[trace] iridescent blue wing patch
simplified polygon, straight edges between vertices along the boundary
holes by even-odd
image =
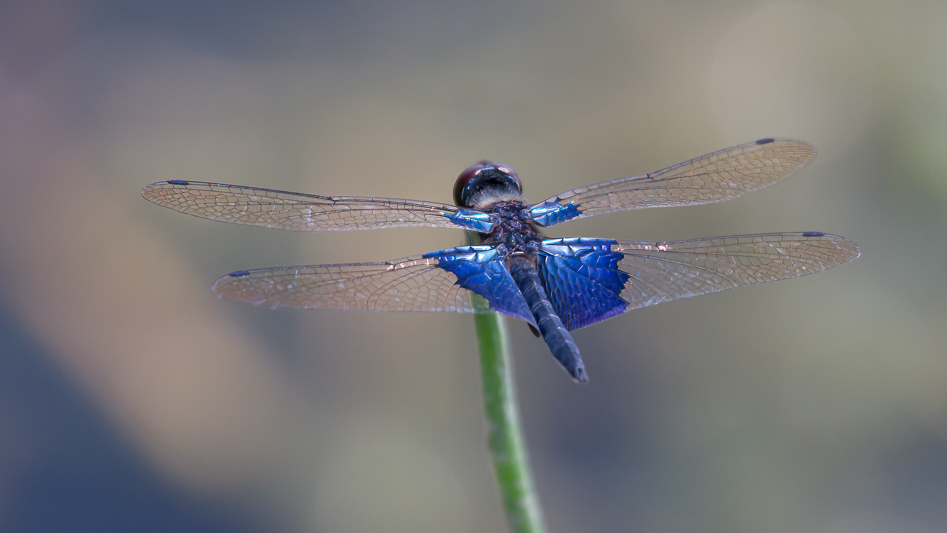
[[[812,145],[798,140],[768,138],[735,146],[671,166],[655,172],[616,179],[572,189],[529,207],[532,218],[545,227],[574,219],[620,211],[656,207],[695,205],[729,200],[772,184],[788,176],[812,160],[817,152]]]
[[[486,233],[495,225],[494,217],[486,213],[435,202],[387,198],[343,196],[322,196],[251,187],[193,181],[171,180],[148,185],[141,191],[143,197],[159,205],[198,217],[225,222],[297,231],[341,231],[411,226],[440,227],[471,230]]]
[[[490,308],[507,315],[533,322],[526,304],[495,250],[490,245],[450,249],[383,262],[270,268],[234,272],[218,279],[212,290],[220,297],[262,306],[319,309],[363,309],[379,311],[404,311],[481,313],[487,311],[476,306],[472,294],[479,294],[489,302]]]
[[[627,308],[628,304],[621,296],[629,278],[628,274],[619,270],[618,265],[624,255],[613,250],[618,241],[606,239],[569,238],[565,239],[547,239],[542,242],[536,257],[537,268],[549,299],[566,328],[571,331],[620,314]]]
[[[860,252],[856,244],[845,238],[819,232],[796,232],[704,238],[670,242],[655,242],[619,240],[610,248],[623,256],[617,267],[628,276],[621,294],[630,309],[643,307],[677,299],[709,293],[746,285],[797,277],[825,270],[856,258]]]
[[[522,294],[516,285],[504,261],[505,257],[500,248],[490,245],[480,245],[455,248],[428,253],[423,256],[437,261],[438,267],[454,275],[458,286],[478,294],[488,302],[490,309],[509,316],[522,319],[535,326],[535,321]]]

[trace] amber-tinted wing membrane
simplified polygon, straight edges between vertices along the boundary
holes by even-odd
[[[617,267],[629,276],[621,295],[630,309],[648,306],[676,299],[714,292],[750,284],[793,278],[825,270],[856,258],[860,252],[856,243],[842,237],[817,232],[781,233],[705,238],[671,242],[652,242],[619,240],[612,250],[625,254]]]
[[[387,262],[269,268],[235,272],[222,277],[215,282],[212,290],[220,297],[264,306],[317,309],[360,309],[384,311],[477,312],[472,302],[472,292],[457,285],[455,275],[438,267],[438,261],[418,255]]]
[[[557,208],[554,204],[562,206],[563,215],[549,220],[548,225],[572,219],[619,211],[656,207],[696,205],[724,201],[770,185],[786,177],[812,160],[816,153],[815,148],[806,142],[792,139],[762,139],[722,150],[668,167],[659,171],[592,184],[567,191],[531,207],[543,206]]]
[[[191,181],[172,180],[149,185],[142,190],[143,197],[159,205],[202,218],[226,222],[298,231],[339,231],[406,226],[461,228],[466,227],[451,220],[458,212],[458,208],[447,204],[400,199],[364,197],[328,197],[251,187]]]

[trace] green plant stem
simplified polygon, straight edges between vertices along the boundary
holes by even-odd
[[[535,490],[528,458],[515,389],[506,330],[501,316],[495,313],[474,315],[480,351],[483,398],[488,426],[488,444],[499,490],[511,530],[516,533],[538,533],[546,531],[538,496]]]

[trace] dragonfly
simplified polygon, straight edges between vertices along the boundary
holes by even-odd
[[[727,148],[659,170],[578,187],[531,205],[526,201],[518,174],[507,165],[484,160],[464,170],[453,185],[454,205],[405,199],[350,196],[324,196],[208,182],[171,180],[150,184],[141,191],[144,198],[156,204],[197,217],[238,224],[308,232],[363,230],[393,227],[435,227],[467,230],[470,244],[387,261],[236,270],[218,279],[211,288],[219,297],[275,308],[337,309],[479,313],[495,312],[524,321],[543,339],[554,357],[576,382],[587,381],[586,367],[571,332],[638,308],[752,284],[797,277],[829,269],[860,256],[858,245],[845,238],[817,231],[770,233],[714,237],[664,242],[580,237],[546,238],[543,228],[582,218],[642,208],[699,205],[729,200],[776,183],[812,161],[817,151],[807,142],[786,138],[766,138]]]

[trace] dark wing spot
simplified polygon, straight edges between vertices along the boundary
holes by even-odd
[[[761,145],[768,144],[773,142],[776,140],[773,138],[764,138],[756,141],[756,144]]]
[[[240,270],[242,271],[235,271],[228,274],[228,276],[233,277],[240,277],[245,276],[249,274],[249,271],[245,270]]]
[[[825,236],[825,233],[821,232],[803,232],[803,236],[808,237],[821,237]]]
[[[179,180],[168,180],[169,185],[170,184],[177,185],[185,185],[183,186],[189,185],[189,181]]]

